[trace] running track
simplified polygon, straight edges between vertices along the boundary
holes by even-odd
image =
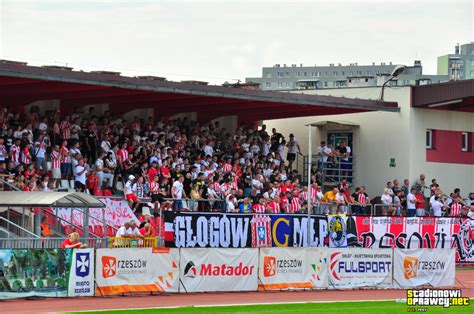
[[[133,308],[168,307],[200,305],[216,305],[262,303],[278,303],[331,301],[392,300],[406,297],[406,290],[358,290],[330,291],[326,290],[320,291],[264,292],[207,293],[179,294],[170,294],[150,296],[122,296],[99,298],[75,298],[28,300],[18,300],[0,301],[0,308],[2,313],[53,313],[69,311],[78,311]],[[474,298],[474,270],[456,270],[456,288],[462,289],[464,297]]]

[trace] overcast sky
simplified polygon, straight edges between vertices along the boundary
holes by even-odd
[[[426,74],[436,74],[436,56],[453,53],[455,44],[473,41],[474,0],[418,1],[393,0],[389,1],[285,1],[96,1],[44,1],[0,0],[0,58],[26,61],[33,65],[54,64],[67,64],[78,70],[115,70],[127,75],[157,75],[176,80],[185,79],[205,80],[216,83],[260,75],[262,66],[271,66],[276,63],[284,64],[325,65],[332,63],[349,63],[370,64],[374,62],[390,62],[411,65],[415,59],[421,60]]]

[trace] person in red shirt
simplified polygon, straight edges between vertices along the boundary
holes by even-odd
[[[150,183],[154,178],[155,176],[159,174],[159,172],[157,166],[157,162],[155,161],[153,162],[152,162],[151,166],[148,171],[148,176],[150,180]]]
[[[424,197],[421,192],[422,191],[417,191],[415,196],[416,198],[416,205],[415,203],[416,211],[416,216],[420,217],[424,216],[425,209],[424,211],[425,201]]]
[[[143,237],[151,237],[152,235],[152,230],[151,225],[150,223],[146,223],[143,227],[139,229],[140,232]]]
[[[87,178],[86,187],[91,193],[91,194],[96,195],[99,190],[99,177],[94,172],[91,168],[89,171],[89,173]]]
[[[62,245],[61,243],[61,248],[83,248],[87,247],[87,245],[83,243],[79,242],[79,234],[76,232],[72,232],[67,239],[63,241]]]
[[[163,164],[164,165],[160,167],[160,170],[162,178],[166,178],[169,179],[171,178],[170,169],[169,171],[167,161],[164,161]]]

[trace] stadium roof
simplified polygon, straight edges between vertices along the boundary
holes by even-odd
[[[416,108],[420,108],[437,109],[457,111],[468,112],[474,112],[474,79],[458,81],[412,87],[411,100],[412,106]]]
[[[85,193],[71,192],[23,192],[16,191],[12,192],[0,192],[0,207],[47,207],[70,208],[102,208],[106,206],[103,203],[94,197]]]
[[[234,115],[250,121],[317,115],[339,114],[372,111],[386,111],[399,112],[397,102],[388,102],[337,97],[268,91],[253,90],[179,82],[175,82],[135,77],[122,76],[118,73],[106,72],[92,72],[73,71],[69,68],[41,67],[29,66],[23,63],[0,62],[0,104],[12,107],[21,106],[40,100],[60,99],[61,111],[67,112],[78,106],[109,103],[110,113],[124,113],[141,108],[152,108],[159,114],[167,116],[187,112],[196,112],[198,120],[210,120],[221,116]]]

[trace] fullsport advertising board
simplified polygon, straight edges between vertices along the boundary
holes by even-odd
[[[328,249],[329,261],[329,283],[335,288],[346,288],[369,287],[387,288],[392,286],[392,273],[393,265],[392,261],[393,249],[387,249],[344,248],[342,249]]]

